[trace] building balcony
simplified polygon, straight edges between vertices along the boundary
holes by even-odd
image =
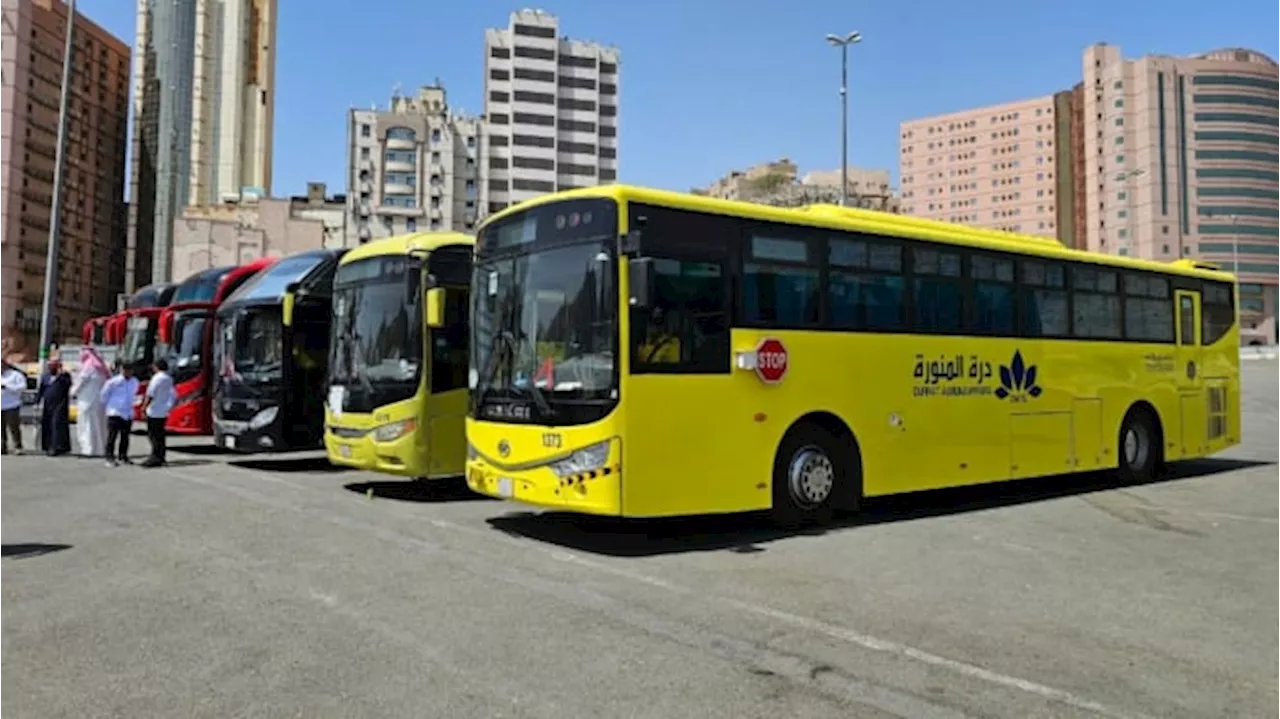
[[[383,168],[384,172],[404,172],[415,173],[417,169],[416,163],[412,162],[396,161],[386,161]]]
[[[410,139],[392,138],[388,137],[386,140],[386,148],[394,150],[417,150],[417,140]]]

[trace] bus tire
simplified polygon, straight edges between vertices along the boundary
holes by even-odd
[[[1135,406],[1128,411],[1122,423],[1118,439],[1118,473],[1121,480],[1127,483],[1143,482],[1152,479],[1161,462],[1163,441],[1159,427],[1151,413],[1143,407]]]
[[[772,520],[780,526],[791,528],[821,525],[830,522],[840,497],[847,464],[845,448],[832,434],[816,424],[805,422],[792,427],[783,438],[775,457],[772,486]]]

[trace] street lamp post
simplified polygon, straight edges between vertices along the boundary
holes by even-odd
[[[827,34],[826,39],[832,46],[839,47],[841,51],[841,79],[840,94],[842,107],[841,154],[841,188],[840,201],[842,206],[848,206],[848,107],[847,68],[848,46],[860,42],[862,38],[860,32],[854,31],[845,35]]]
[[[67,5],[65,48],[58,122],[53,194],[51,203],[50,228],[46,257],[46,272],[43,295],[43,307],[40,342],[38,349],[40,359],[44,359],[53,341],[57,299],[57,283],[60,267],[60,249],[62,229],[62,205],[64,196],[66,153],[69,107],[72,88],[72,70],[74,47],[74,27],[76,12],[76,0],[70,0]]]

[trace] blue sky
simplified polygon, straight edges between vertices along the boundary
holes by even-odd
[[[839,0],[703,0],[691,3],[554,0],[525,4],[487,0],[363,0],[278,0],[279,16],[273,194],[302,194],[307,180],[325,181],[333,192],[343,192],[347,109],[385,103],[396,82],[409,91],[438,77],[448,88],[451,104],[478,113],[482,108],[483,28],[505,26],[510,10],[538,6],[559,16],[563,33],[620,47],[619,181],[679,190],[708,183],[729,170],[787,155],[805,170],[839,167],[839,51],[823,43],[824,34],[859,30],[865,41],[850,50],[850,163],[860,166],[890,168],[897,177],[897,127],[902,120],[1050,93],[1079,82],[1082,47],[1099,40],[1120,46],[1126,58],[1150,53],[1184,55],[1227,46],[1249,47],[1277,58],[1277,6],[1273,0],[1238,0],[1234,2],[1079,0],[1055,3],[1002,0],[853,3]],[[132,44],[135,26],[133,0],[79,0],[80,11]]]

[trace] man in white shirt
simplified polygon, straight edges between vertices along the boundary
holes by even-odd
[[[163,466],[166,461],[166,426],[167,418],[176,401],[176,393],[173,380],[167,371],[168,365],[165,359],[157,359],[154,364],[154,372],[148,384],[143,408],[146,419],[147,431],[151,447],[151,454],[141,465],[145,467],[154,467]]]
[[[12,438],[17,454],[23,453],[21,422],[22,393],[27,387],[27,377],[22,371],[6,360],[3,366],[3,372],[0,376],[0,443],[2,443],[2,454],[9,454],[9,442]]]
[[[101,396],[107,417],[108,431],[106,446],[106,459],[108,466],[116,466],[117,462],[131,465],[128,453],[133,414],[133,406],[138,390],[138,380],[133,375],[132,367],[126,363],[117,363],[118,373],[106,382],[101,391]]]

